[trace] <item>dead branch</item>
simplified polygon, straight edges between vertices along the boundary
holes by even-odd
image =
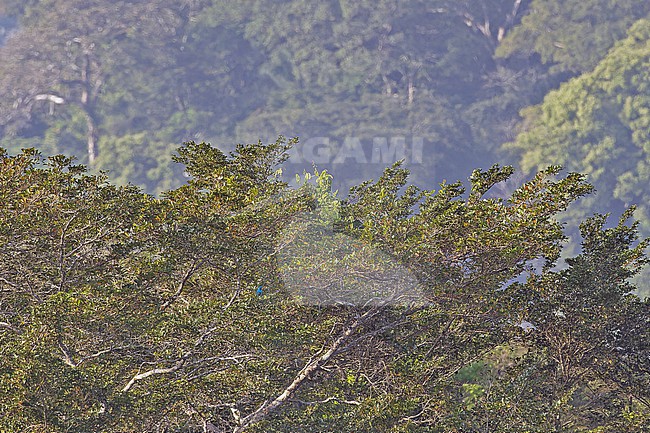
[[[307,362],[291,383],[275,398],[269,402],[268,400],[262,403],[260,407],[242,419],[240,425],[232,431],[234,433],[243,433],[247,427],[260,421],[277,410],[286,402],[290,400],[297,390],[307,381],[337,353],[340,348],[355,332],[360,327],[368,320],[378,313],[379,309],[375,308],[369,310],[352,323],[330,346],[328,350],[320,356]]]

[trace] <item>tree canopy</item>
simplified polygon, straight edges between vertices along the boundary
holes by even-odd
[[[520,155],[523,170],[534,171],[552,162],[561,164],[571,170],[588,173],[591,181],[598,191],[591,199],[582,215],[599,207],[619,211],[633,204],[638,204],[638,218],[643,222],[642,229],[644,233],[650,233],[650,210],[647,205],[650,201],[646,186],[650,183],[649,154],[650,100],[648,95],[650,55],[650,20],[640,20],[630,30],[627,38],[617,44],[597,66],[594,70],[573,79],[547,95],[542,103],[522,111],[525,128],[508,147]]]
[[[183,184],[183,173],[167,160],[177,143],[188,140],[234,143],[274,138],[279,134],[302,137],[288,164],[289,171],[301,172],[314,164],[335,174],[335,182],[344,189],[367,178],[380,176],[383,166],[403,157],[417,185],[430,188],[443,179],[457,179],[459,174],[509,158],[500,147],[517,136],[520,109],[540,103],[547,92],[573,76],[592,72],[636,20],[649,16],[647,4],[631,1],[546,1],[498,0],[462,1],[329,1],[318,2],[254,0],[235,5],[217,0],[108,2],[81,0],[38,0],[23,2],[0,0],[0,27],[7,29],[0,68],[0,143],[12,153],[34,146],[47,154],[73,154],[94,173],[110,169],[112,179],[120,184],[132,183],[156,194]],[[529,141],[527,151],[535,152],[542,142]],[[605,162],[595,161],[594,170],[604,170]]]
[[[617,41],[624,38],[627,31],[636,20],[649,16],[650,4],[631,0],[618,0],[614,2],[606,0],[590,0],[584,1],[573,0],[563,1],[531,0],[529,8],[530,13],[523,18],[521,24],[508,34],[498,50],[500,55],[515,54],[526,55],[537,54],[544,63],[548,64],[557,71],[564,71],[576,74],[591,71]]]
[[[193,432],[200,431],[511,432],[586,431],[637,432],[650,422],[648,344],[649,303],[629,293],[635,289],[628,280],[648,261],[643,252],[649,242],[637,239],[637,223],[626,224],[634,209],[624,212],[617,226],[605,228],[606,216],[594,216],[582,224],[584,250],[562,270],[555,268],[565,238],[556,216],[592,189],[583,176],[549,167],[518,187],[508,198],[494,198],[490,190],[513,175],[510,166],[473,171],[466,190],[462,183],[443,184],[435,191],[408,185],[408,172],[397,163],[376,180],[354,186],[346,198],[339,198],[326,171],[302,176],[292,188],[282,180],[280,169],[295,141],[280,139],[272,144],[239,145],[229,154],[204,143],[187,142],[174,158],[191,177],[188,182],[156,199],[132,186],[116,187],[60,155],[44,159],[35,150],[0,155],[0,387],[0,429],[11,431]]]
[[[23,2],[3,1],[5,13],[19,22],[2,50],[4,62],[0,67],[0,130],[3,145],[13,153],[34,146],[49,154],[74,154],[94,171],[110,169],[116,181],[133,183],[157,193],[182,184],[182,174],[169,167],[166,156],[180,141],[246,142],[283,135],[303,137],[291,162],[299,173],[314,162],[337,174],[337,180],[348,187],[366,177],[379,175],[383,166],[395,159],[386,157],[372,163],[373,138],[423,140],[423,157],[410,165],[416,180],[424,180],[431,169],[439,173],[438,179],[457,177],[455,172],[466,171],[493,159],[492,153],[509,130],[519,108],[536,92],[524,85],[521,93],[512,89],[530,81],[529,73],[519,75],[494,57],[494,50],[527,11],[520,0],[371,2],[324,1],[313,5],[302,2],[249,1],[235,6],[218,0],[182,2],[159,0],[154,2],[128,1],[113,5],[102,1],[68,0]],[[357,165],[357,160],[335,158],[349,136],[359,141],[369,163]],[[316,158],[308,144],[324,136],[330,157]]]
[[[250,432],[545,432],[634,433],[650,430],[648,259],[650,150],[650,3],[627,0],[326,0],[318,2],[261,0],[238,2],[218,0],[0,0],[0,431],[67,432]]]

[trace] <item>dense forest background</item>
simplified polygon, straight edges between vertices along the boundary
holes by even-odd
[[[0,0],[0,432],[210,432],[513,433],[636,433],[650,430],[650,258],[650,2],[638,0],[324,0],[320,2],[264,0]]]
[[[487,168],[496,162],[515,165],[519,182],[552,163],[586,174],[597,191],[572,209],[567,221],[575,223],[596,210],[618,213],[635,203],[643,235],[650,234],[650,131],[650,3],[636,0],[571,0],[287,1],[253,0],[237,3],[215,0],[155,1],[47,0],[1,0],[0,11],[0,145],[15,155],[21,148],[36,147],[46,154],[72,154],[94,171],[108,170],[116,183],[132,183],[155,195],[186,182],[182,167],[171,162],[170,156],[184,140],[207,141],[227,150],[237,143],[272,142],[280,135],[301,138],[284,170],[288,178],[316,166],[333,173],[335,186],[345,192],[349,186],[376,176],[395,160],[404,158],[416,184],[427,188],[469,177],[473,168]]]

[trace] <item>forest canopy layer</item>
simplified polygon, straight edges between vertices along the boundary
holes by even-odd
[[[629,280],[647,261],[648,240],[639,241],[631,207],[612,225],[604,215],[589,217],[581,225],[583,251],[557,268],[565,237],[556,215],[593,190],[582,175],[549,167],[518,186],[510,196],[496,199],[490,192],[514,173],[509,166],[473,171],[469,183],[441,184],[437,190],[424,190],[408,184],[408,172],[398,163],[386,168],[380,178],[355,185],[344,199],[332,190],[332,176],[324,170],[300,177],[292,188],[281,179],[281,165],[294,142],[281,139],[272,144],[240,145],[229,154],[204,143],[187,142],[174,157],[191,179],[157,199],[132,186],[117,187],[61,155],[43,159],[34,149],[15,156],[0,152],[0,423],[0,430],[52,432],[404,432],[639,432],[650,428],[650,301],[637,297]]]

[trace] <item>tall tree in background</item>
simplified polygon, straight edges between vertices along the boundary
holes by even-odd
[[[650,5],[646,2],[641,2],[634,0],[618,0],[614,2],[607,0],[570,0],[566,1],[550,0],[532,0],[528,8],[529,12],[522,21],[503,41],[497,52],[501,55],[517,54],[527,56],[535,54],[539,56],[542,62],[550,66],[554,72],[567,72],[574,75],[589,71],[594,68],[616,41],[622,39],[632,24],[640,18],[647,17],[650,12]]]
[[[410,166],[419,182],[426,183],[425,173],[435,172],[440,178],[453,175],[453,171],[471,170],[469,160],[484,164],[499,138],[492,137],[489,145],[480,141],[490,133],[479,134],[486,118],[491,114],[493,120],[515,116],[519,107],[471,105],[484,98],[494,96],[496,86],[486,90],[496,69],[492,56],[498,41],[498,26],[504,34],[524,13],[520,2],[405,2],[385,1],[372,3],[331,1],[309,6],[289,2],[279,6],[273,2],[259,1],[252,20],[246,15],[238,17],[252,42],[267,54],[263,70],[276,85],[268,103],[237,124],[235,137],[246,140],[281,132],[291,136],[298,135],[307,140],[326,136],[331,163],[344,144],[346,136],[365,140],[365,155],[356,155],[371,162],[369,142],[375,137],[423,137],[425,163]],[[358,172],[358,180],[379,174],[376,167],[353,159],[330,164],[339,178]],[[311,164],[312,152],[308,150],[303,156],[306,164]],[[314,159],[321,164],[327,157]],[[464,113],[471,108],[471,117]]]
[[[335,179],[347,187],[368,178],[378,178],[384,164],[409,155],[372,140],[422,137],[422,163],[408,165],[417,184],[428,185],[444,178],[455,179],[479,165],[506,158],[499,147],[516,136],[519,109],[541,102],[545,93],[573,75],[592,69],[633,21],[647,14],[649,6],[639,2],[486,0],[474,1],[329,1],[318,2],[253,0],[237,4],[216,0],[125,2],[50,0],[22,2],[4,0],[1,9],[19,21],[2,51],[0,70],[0,140],[12,153],[34,145],[51,154],[62,152],[76,154],[84,163],[93,160],[92,170],[110,170],[118,183],[132,182],[156,194],[182,184],[182,171],[171,167],[166,156],[177,143],[187,140],[221,142],[252,142],[261,137],[298,136],[305,138],[296,148],[301,164],[286,167],[299,173],[314,163],[335,173]],[[349,144],[357,149],[346,154],[346,136],[361,141]]]
[[[650,184],[649,149],[650,138],[648,134],[650,101],[647,90],[650,83],[648,68],[650,64],[650,20],[640,20],[630,30],[626,39],[617,44],[593,70],[567,82],[557,90],[549,93],[542,104],[523,110],[523,131],[507,148],[515,151],[520,156],[523,169],[532,172],[552,161],[564,165],[570,169],[587,173],[597,189],[603,191],[590,199],[598,202],[594,206],[609,207],[619,211],[627,206],[638,204],[638,214],[643,222],[642,231],[646,233],[650,230],[646,222],[650,219],[649,198],[645,185]]]
[[[546,96],[543,103],[523,110],[523,131],[505,147],[519,156],[524,171],[533,172],[551,161],[565,165],[569,169],[587,173],[598,191],[573,210],[572,221],[574,225],[597,208],[611,209],[618,212],[631,205],[638,205],[637,216],[641,222],[640,231],[644,234],[650,233],[650,198],[646,185],[650,184],[650,137],[648,133],[650,125],[650,100],[648,96],[650,55],[650,21],[644,19],[637,22],[630,30],[626,39],[618,43],[593,70],[571,80]],[[648,284],[640,283],[646,290]]]
[[[70,126],[78,122],[83,125],[83,131],[75,131],[84,136],[85,150],[67,147],[92,165],[98,155],[97,143],[101,122],[99,115],[100,98],[111,73],[128,63],[128,54],[120,43],[127,38],[160,38],[173,31],[176,18],[169,8],[164,8],[161,1],[149,2],[135,0],[115,3],[101,1],[73,0],[61,1],[47,0],[27,9],[20,22],[21,27],[2,48],[3,62],[0,74],[0,92],[4,95],[0,104],[0,121],[5,133],[16,134],[26,129],[32,134],[38,133],[39,123],[47,125],[55,118],[62,116]],[[55,146],[69,146],[75,143],[56,143]]]

